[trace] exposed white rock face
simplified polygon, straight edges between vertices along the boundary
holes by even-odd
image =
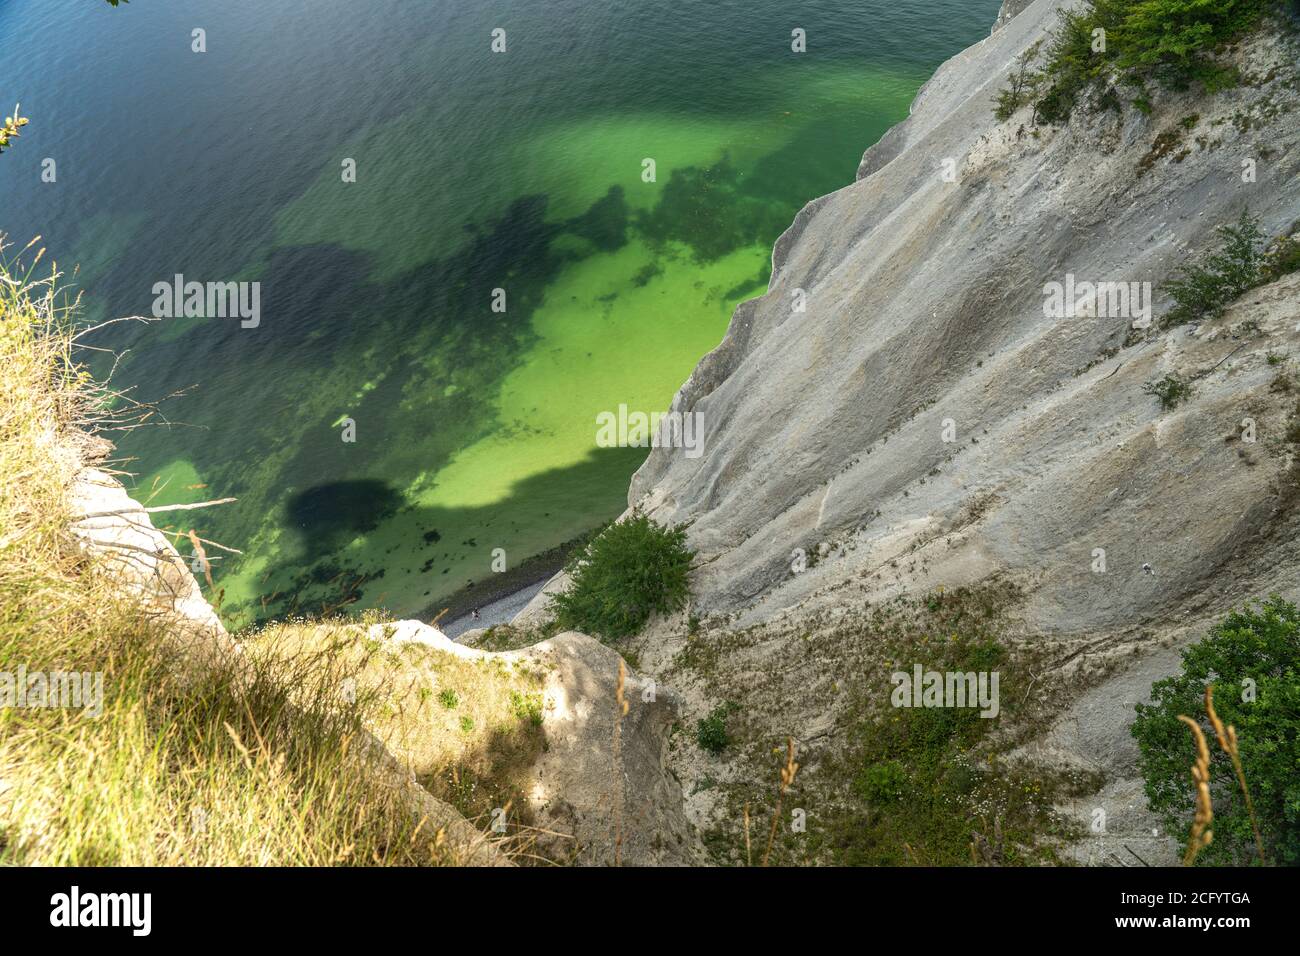
[[[689,537],[703,561],[694,583],[699,611],[740,613],[742,623],[762,621],[864,572],[882,589],[977,581],[995,571],[1013,572],[1028,589],[1026,622],[1045,631],[1102,632],[1221,606],[1271,587],[1294,591],[1298,578],[1287,529],[1294,518],[1275,490],[1287,456],[1273,452],[1284,421],[1285,396],[1270,394],[1269,350],[1293,353],[1300,342],[1294,281],[1246,296],[1262,334],[1236,339],[1224,324],[1179,330],[1124,349],[1130,318],[1046,318],[1044,285],[1067,280],[1152,282],[1157,293],[1177,266],[1214,243],[1213,230],[1249,207],[1275,235],[1300,220],[1300,127],[1291,113],[1242,133],[1232,118],[1292,96],[1297,51],[1275,39],[1250,46],[1241,59],[1247,72],[1276,79],[1214,96],[1159,94],[1153,114],[1080,111],[1066,128],[1029,130],[1027,112],[997,124],[991,106],[1013,59],[1055,22],[1060,3],[1038,0],[990,37],[946,63],[918,96],[911,115],[865,155],[858,182],[808,205],[777,244],[770,291],[738,308],[723,343],[705,357],[675,398],[673,410],[701,412],[705,423],[705,456],[695,459],[659,447],[634,477],[628,500],[661,521],[694,521]],[[1142,386],[1171,372],[1197,379],[1191,400],[1168,413]],[[791,571],[793,549],[819,544],[854,550],[797,576]],[[1253,413],[1263,436],[1244,458],[1226,437]],[[1143,164],[1157,135],[1168,132],[1183,148]],[[1093,548],[1107,548],[1108,574],[1092,573]],[[1257,161],[1257,180],[1243,183],[1243,159]]]
[[[723,342],[703,359],[673,400],[672,411],[704,416],[704,457],[689,459],[673,448],[655,448],[632,482],[628,501],[661,522],[691,522],[689,541],[699,552],[693,612],[765,628],[764,642],[717,666],[785,681],[800,623],[904,594],[1007,579],[1020,587],[1022,629],[1077,646],[1072,667],[1094,675],[1092,685],[1062,717],[1034,756],[1105,771],[1115,824],[1150,863],[1171,860],[1170,845],[1144,814],[1128,726],[1151,681],[1177,669],[1175,646],[1197,637],[1230,607],[1271,592],[1300,599],[1300,495],[1285,432],[1296,398],[1277,389],[1272,354],[1300,361],[1300,275],[1249,292],[1220,319],[1132,342],[1134,315],[1047,315],[1045,286],[1070,281],[1152,283],[1156,323],[1170,303],[1162,288],[1179,266],[1217,246],[1214,228],[1233,223],[1247,207],[1270,235],[1293,233],[1300,218],[1300,122],[1296,122],[1297,42],[1274,35],[1253,38],[1231,54],[1249,80],[1221,94],[1154,92],[1152,111],[1079,110],[1063,128],[1033,128],[1027,109],[1002,124],[993,117],[995,99],[1017,57],[1055,25],[1062,0],[1007,1],[994,34],[947,62],[917,95],[909,116],[864,155],[856,182],[808,204],[775,246],[769,292],[738,307]],[[777,708],[740,701],[763,734],[813,742],[832,738],[833,714],[802,704],[796,694]],[[677,625],[658,621],[640,641],[643,665],[658,673],[683,645]],[[1169,374],[1193,383],[1190,398],[1169,410],[1143,388]],[[1116,862],[1114,833],[1077,849],[1086,862]],[[1094,683],[1098,661],[1138,669]],[[821,558],[799,572],[799,550]]]
[[[1003,0],[994,25],[991,32],[995,32],[1034,3],[1036,0]]]
[[[185,650],[194,654],[230,652],[235,647],[215,612],[204,597],[187,561],[182,558],[170,540],[156,528],[145,509],[131,498],[117,480],[99,469],[87,468],[80,472],[69,493],[76,519],[71,528],[84,547],[110,560],[125,589],[139,597],[142,606],[167,619],[170,631],[189,643]]]
[[[437,629],[414,620],[372,626],[369,637],[393,644],[416,643],[464,658],[522,662],[546,674],[543,696],[542,727],[546,742],[544,751],[528,772],[527,797],[540,823],[539,848],[548,858],[592,865],[674,865],[698,862],[702,856],[695,834],[684,816],[681,788],[665,767],[668,734],[679,708],[674,693],[627,668],[623,690],[628,712],[619,720],[617,702],[620,655],[583,633],[566,632],[518,651],[489,652],[452,641]]]
[[[666,766],[668,734],[680,708],[672,691],[628,670],[622,693],[628,709],[620,721],[617,704],[618,654],[594,639],[574,632],[566,632],[520,653],[540,655],[555,665],[547,685],[548,707],[543,716],[548,747],[534,768],[536,786],[531,798],[556,830],[576,836],[577,862],[586,864],[677,865],[699,862],[702,856],[697,838],[684,816],[681,787]]]
[[[202,668],[233,660],[240,665],[239,649],[205,598],[189,564],[115,478],[93,467],[81,471],[69,492],[75,519],[71,529],[87,552],[107,561],[125,593],[133,595],[147,612],[157,616],[164,625],[160,630],[176,642],[177,661],[186,667]],[[393,790],[413,818],[432,831],[442,831],[445,845],[459,864],[481,866],[511,865],[484,835],[447,804],[433,797],[417,783],[414,774],[372,735],[359,740],[367,769],[378,782]]]
[[[549,580],[546,584],[510,622],[516,627],[526,629],[542,627],[554,616],[550,610],[550,602],[554,594],[564,591],[569,586],[570,576],[562,570]]]

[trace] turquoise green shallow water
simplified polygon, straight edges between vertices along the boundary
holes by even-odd
[[[619,407],[661,411],[699,358],[720,340],[735,304],[764,291],[772,243],[805,201],[850,182],[862,151],[904,115],[916,89],[940,61],[986,33],[998,3],[990,2],[652,3],[506,2],[487,12],[429,0],[239,4],[135,2],[120,9],[16,0],[0,8],[0,48],[24,50],[4,71],[0,93],[21,102],[34,121],[1,170],[0,227],[13,238],[39,233],[64,265],[78,262],[90,320],[149,311],[158,280],[259,281],[262,324],[195,318],[109,328],[100,344],[130,349],[115,382],[147,400],[194,386],[162,407],[174,425],[125,433],[119,447],[138,476],[137,496],[168,504],[234,494],[238,505],[187,514],[184,527],[243,550],[215,567],[232,624],[349,601],[411,614],[490,572],[495,548],[510,567],[619,513],[644,449],[597,449],[595,415]],[[38,163],[59,156],[60,183],[40,185]],[[24,35],[62,36],[58,49],[13,42]],[[188,49],[193,25],[206,24],[208,53]],[[790,29],[808,30],[808,53],[790,51]],[[490,31],[507,29],[506,53],[490,51]],[[642,180],[643,159],[655,159],[656,181]],[[506,311],[491,309],[495,288],[506,290]],[[344,160],[356,160],[356,182],[342,179]],[[355,422],[355,442],[342,442],[343,420]]]

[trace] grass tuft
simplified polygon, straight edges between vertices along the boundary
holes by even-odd
[[[78,548],[69,531],[69,492],[75,477],[105,448],[86,433],[112,399],[74,359],[73,303],[56,292],[56,275],[33,279],[40,255],[24,270],[0,252],[0,676],[75,671],[102,675],[103,706],[89,709],[0,705],[0,865],[303,865],[438,864],[458,862],[442,833],[414,815],[401,790],[381,775],[358,771],[367,762],[363,724],[376,703],[375,694],[346,694],[352,676],[341,662],[324,655],[247,654],[200,671],[179,666],[167,620],[125,594],[102,561]]]

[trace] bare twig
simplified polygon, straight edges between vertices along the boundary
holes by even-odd
[[[1124,848],[1144,866],[1148,867],[1151,865],[1134,851],[1131,847],[1124,843]]]
[[[1205,374],[1212,372],[1225,362],[1229,358],[1246,345],[1244,341],[1226,355],[1217,363],[1208,370]]]
[[[96,518],[110,517],[136,513],[159,513],[173,511],[186,511],[209,507],[223,504],[236,502],[238,499],[232,497],[190,504],[128,508],[99,512],[77,516],[72,520],[81,521]]]
[[[147,323],[162,321],[157,318],[137,315],[110,319],[79,331],[74,334],[71,338],[74,343],[83,336],[90,334],[105,327],[122,322],[137,321]]]

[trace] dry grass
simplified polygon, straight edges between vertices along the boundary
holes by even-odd
[[[1213,807],[1210,790],[1210,755],[1205,737],[1198,723],[1190,717],[1181,714],[1178,719],[1190,727],[1198,753],[1190,771],[1196,788],[1196,807],[1189,838],[1184,857],[1184,866],[1192,865],[1200,851],[1212,843],[1213,835],[1210,827],[1213,821]],[[1240,757],[1236,732],[1232,725],[1225,726],[1213,707],[1213,684],[1205,688],[1205,709],[1220,748],[1229,756],[1245,801],[1261,864],[1268,864],[1249,789]]]
[[[162,623],[122,596],[102,563],[79,550],[69,534],[68,487],[97,449],[85,427],[117,414],[117,405],[73,359],[70,307],[55,291],[54,275],[41,281],[0,263],[0,673],[70,671],[102,672],[104,697],[100,716],[73,709],[21,707],[0,708],[0,864],[87,865],[227,865],[434,864],[458,862],[440,832],[415,817],[392,783],[363,770],[364,721],[380,703],[373,694],[340,695],[351,676],[348,661],[325,655],[249,655],[248,664],[220,666],[197,675],[177,667]]]
[[[1199,725],[1190,717],[1180,716],[1179,720],[1187,724],[1192,732],[1196,748],[1196,758],[1191,767],[1191,775],[1196,788],[1196,809],[1183,862],[1185,866],[1191,866],[1199,852],[1212,843],[1213,833],[1210,827],[1213,821],[1212,803],[1209,786],[1209,775],[1210,757],[1206,741]]]
[[[787,759],[780,772],[780,781],[767,844],[762,861],[762,866],[767,867],[779,825],[782,805],[786,792],[793,784],[799,765],[794,761],[795,751],[794,739],[791,737],[787,739]],[[748,834],[747,836],[747,855],[748,853]]]
[[[1215,711],[1213,705],[1213,685],[1208,685],[1205,692],[1205,704],[1208,717],[1215,731],[1220,747],[1230,758],[1241,790],[1248,813],[1257,850],[1262,864],[1269,865],[1252,800],[1240,756],[1235,727],[1231,725],[1225,726]]]
[[[391,644],[372,636],[371,627],[384,623],[372,614],[355,621],[338,620],[310,625],[280,623],[248,637],[248,653],[256,662],[317,657],[329,661],[331,667],[350,675],[349,690],[368,699],[364,724],[411,770],[428,790],[485,829],[495,825],[518,844],[531,826],[522,792],[523,774],[543,748],[542,716],[544,675],[531,661],[462,656],[418,643]]]

